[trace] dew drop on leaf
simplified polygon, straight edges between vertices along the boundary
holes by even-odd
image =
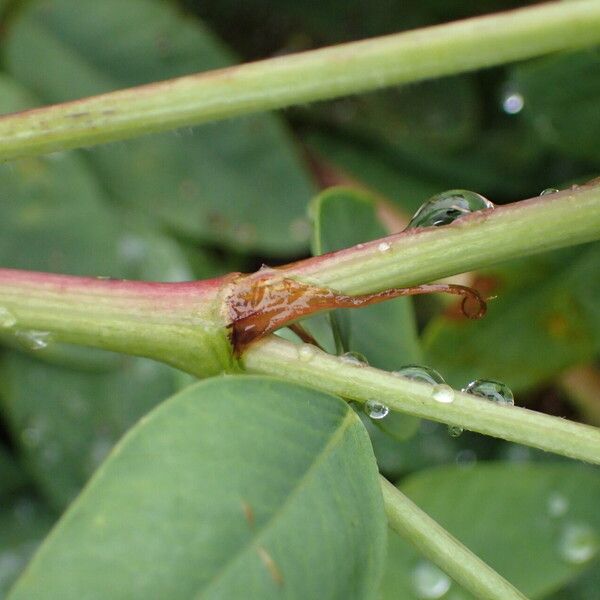
[[[389,409],[387,406],[376,400],[369,400],[364,404],[365,413],[372,419],[377,420],[384,419],[389,413]]]
[[[510,91],[506,93],[502,100],[502,107],[505,113],[510,115],[514,115],[520,113],[523,109],[525,104],[524,97],[519,93],[515,91]]]
[[[570,523],[565,526],[560,535],[558,546],[558,550],[561,557],[567,562],[571,564],[582,564],[592,559],[597,553],[599,546],[599,540],[597,535],[593,528],[587,524],[577,523]]]
[[[387,242],[380,242],[378,246],[378,250],[379,252],[384,253],[390,250],[391,248],[391,244]]]
[[[426,561],[418,563],[413,570],[411,576],[412,583],[415,594],[419,599],[426,600],[433,600],[441,598],[448,592],[451,586],[451,579],[435,565]]]
[[[512,392],[507,385],[497,381],[481,379],[470,382],[462,391],[471,394],[478,396],[505,406],[514,406],[514,397]]]
[[[475,192],[457,189],[444,192],[432,197],[421,206],[414,215],[408,224],[407,229],[422,227],[440,226],[449,224],[459,218],[477,211],[492,209],[494,208],[494,204],[483,196]]]

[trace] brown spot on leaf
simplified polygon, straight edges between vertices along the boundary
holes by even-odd
[[[255,517],[254,512],[250,504],[243,500],[242,499],[241,505],[242,503],[242,508],[244,516],[250,527],[253,527],[255,522]]]
[[[279,568],[271,556],[266,549],[262,546],[257,546],[257,552],[261,560],[267,569],[271,577],[276,584],[283,587],[284,581],[283,576]]]

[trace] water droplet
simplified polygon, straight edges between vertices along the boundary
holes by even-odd
[[[7,309],[4,307],[0,306],[0,328],[10,328],[16,325],[17,321],[16,317]]]
[[[297,354],[298,352],[298,358],[303,362],[309,362],[314,358],[315,354],[315,347],[310,344],[302,344],[298,349]]]
[[[33,330],[28,330],[24,331],[18,331],[15,335],[24,345],[27,349],[35,351],[41,350],[47,347],[51,341],[51,336],[50,332]]]
[[[462,434],[464,430],[462,427],[453,425],[449,425],[448,428],[448,434],[452,437],[458,437]]]
[[[498,381],[481,379],[470,382],[462,391],[468,393],[479,396],[505,406],[514,406],[514,397],[512,392],[508,386]]]
[[[377,420],[384,419],[389,413],[389,408],[385,405],[375,400],[368,400],[365,404],[365,413],[372,419]]]
[[[446,383],[443,378],[436,370],[429,367],[414,364],[401,367],[399,370],[392,372],[393,375],[404,377],[411,380],[427,383],[433,385]]]
[[[519,93],[514,91],[510,91],[502,98],[502,107],[505,113],[512,115],[520,113],[524,107],[525,102],[523,96]]]
[[[356,352],[346,352],[340,356],[340,360],[346,364],[353,366],[359,367],[363,367],[370,366],[365,356],[360,353]]]
[[[599,546],[598,536],[592,527],[586,524],[578,523],[569,523],[563,530],[560,536],[558,548],[560,556],[567,562],[573,564],[582,564],[594,557],[598,550]]]
[[[485,210],[494,208],[494,204],[480,194],[471,191],[458,189],[444,192],[432,197],[423,204],[417,211],[412,218],[407,227],[409,229],[420,227],[425,227],[446,225],[461,217],[477,211]]]
[[[563,495],[558,492],[552,492],[549,496],[547,502],[547,511],[549,516],[556,518],[560,517],[565,515],[568,510],[569,506],[569,500]]]
[[[556,188],[547,188],[541,191],[539,195],[541,196],[548,195],[556,193],[557,193],[560,191]]]
[[[380,242],[378,246],[378,250],[379,252],[384,253],[390,250],[391,248],[391,244],[387,242]]]
[[[448,592],[451,586],[451,579],[435,565],[429,562],[424,561],[418,563],[412,571],[412,582],[413,588],[418,598],[425,600],[433,600],[441,598]]]
[[[432,391],[432,396],[435,401],[448,404],[453,402],[454,398],[454,390],[449,386],[445,384],[439,384],[435,385]]]

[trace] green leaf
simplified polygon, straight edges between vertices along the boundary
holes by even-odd
[[[8,496],[20,488],[24,486],[25,478],[18,465],[8,451],[3,443],[0,443],[0,498]]]
[[[27,465],[36,482],[53,506],[63,508],[70,502],[124,432],[158,403],[177,389],[176,370],[151,360],[129,357],[118,357],[120,367],[106,372],[79,371],[42,362],[15,352],[6,355],[1,363],[3,376],[3,410],[14,437],[19,443]]]
[[[258,251],[286,256],[304,249],[308,240],[305,208],[313,188],[284,129],[275,117],[262,115],[211,125],[180,133],[163,134],[97,148],[89,154],[89,159],[113,198],[152,215],[187,237],[236,249]],[[55,102],[226,66],[233,62],[231,54],[199,23],[183,16],[170,3],[147,0],[131,0],[124,4],[121,0],[52,0],[30,2],[11,22],[5,49],[7,69],[46,101]]]
[[[487,463],[466,468],[447,467],[425,471],[406,480],[400,487],[411,499],[468,547],[530,598],[542,598],[577,577],[583,567],[590,564],[590,560],[578,562],[567,559],[564,545],[570,527],[586,527],[600,544],[600,515],[597,508],[600,497],[600,479],[596,470],[575,465],[520,465],[501,463]],[[390,532],[387,569],[382,586],[381,599],[402,598],[408,600],[424,597],[416,595],[414,576],[416,567],[423,564],[417,553],[397,536]],[[472,597],[453,583],[445,598],[456,600]]]
[[[522,95],[524,103],[522,114],[540,140],[568,155],[597,162],[600,158],[598,143],[600,135],[600,112],[598,108],[600,101],[600,80],[598,73],[600,66],[600,50],[593,48],[581,52],[557,55],[518,65],[512,69],[512,90]]]
[[[128,433],[58,524],[15,587],[10,600],[44,598],[190,598],[361,598],[371,597],[378,584],[385,542],[385,522],[376,466],[365,430],[351,409],[341,399],[269,378],[229,376],[205,380],[165,402]]]
[[[10,587],[27,563],[37,546],[50,528],[54,520],[54,515],[37,499],[27,494],[14,497],[0,505],[0,565],[0,599],[4,598]]]
[[[411,301],[406,297],[372,306],[346,312],[349,325],[349,349],[365,355],[373,366],[388,370],[392,370],[408,363],[419,362],[421,356]],[[377,208],[375,199],[368,194],[347,188],[331,188],[315,198],[311,207],[311,213],[314,219],[314,235],[313,248],[315,254],[321,254],[344,248],[384,236],[386,232],[377,218]]]
[[[478,280],[485,294],[498,297],[490,300],[486,317],[479,321],[469,321],[451,316],[441,316],[429,323],[424,336],[426,361],[441,372],[453,386],[461,387],[473,379],[488,378],[503,381],[515,390],[526,389],[549,379],[566,367],[591,360],[600,348],[600,287],[597,276],[600,245],[596,243],[579,248],[564,250],[526,259],[481,272]]]

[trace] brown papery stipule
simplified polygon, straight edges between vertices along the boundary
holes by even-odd
[[[466,317],[473,319],[481,318],[486,313],[486,303],[476,290],[464,286],[451,284],[428,284],[405,288],[392,288],[375,293],[352,296],[341,294],[327,288],[323,288],[300,282],[290,278],[266,277],[241,276],[228,299],[230,337],[235,355],[239,357],[248,345],[282,327],[292,325],[296,320],[322,311],[343,308],[356,308],[373,304],[398,297],[442,292],[463,296],[462,309]],[[312,339],[300,326],[296,325],[292,328],[303,340],[313,344]]]

